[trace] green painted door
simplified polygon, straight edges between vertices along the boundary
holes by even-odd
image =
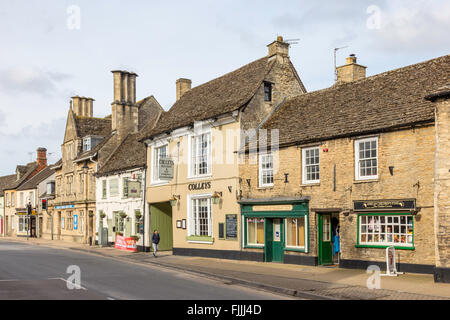
[[[331,214],[322,214],[318,216],[318,261],[319,265],[328,265],[332,264],[332,254],[331,231]]]
[[[173,249],[173,239],[172,208],[169,202],[165,203],[152,204],[150,210],[150,222],[151,226],[150,241],[154,230],[157,229],[160,235],[160,239],[159,250],[164,251],[168,251]]]
[[[272,240],[273,234],[273,224],[272,219],[265,219],[265,261],[267,262],[271,262],[273,257],[273,238]]]
[[[284,242],[283,223],[283,219],[279,218],[275,219],[266,219],[265,256],[266,257],[265,262],[284,262]]]

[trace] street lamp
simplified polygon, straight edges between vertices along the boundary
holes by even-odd
[[[222,192],[218,192],[216,190],[212,196],[213,205],[214,204],[218,204],[222,196]]]

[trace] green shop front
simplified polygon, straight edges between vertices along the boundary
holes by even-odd
[[[243,250],[258,252],[263,256],[263,261],[270,262],[311,265],[315,265],[317,259],[309,254],[309,197],[303,197],[301,198],[277,198],[255,199],[243,199],[239,202],[241,206],[242,224],[242,244]]]

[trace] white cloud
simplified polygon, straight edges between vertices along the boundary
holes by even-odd
[[[0,71],[0,89],[6,93],[10,93],[14,94],[19,93],[23,94],[26,93],[32,93],[47,96],[59,93],[59,89],[61,82],[72,77],[67,74],[43,70],[39,68],[27,66],[14,66]]]

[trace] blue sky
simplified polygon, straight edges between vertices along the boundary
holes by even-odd
[[[0,54],[0,175],[13,174],[17,164],[24,164],[36,159],[36,148],[47,147],[50,163],[58,160],[71,95],[81,95],[94,98],[94,116],[103,117],[110,114],[113,91],[111,70],[124,69],[138,73],[137,86],[138,100],[153,94],[165,109],[169,109],[175,99],[175,80],[181,77],[190,78],[195,86],[235,69],[267,54],[267,45],[281,34],[285,39],[300,38],[299,43],[291,46],[290,57],[309,92],[333,85],[333,47],[350,46],[338,52],[338,65],[343,64],[347,55],[355,52],[359,63],[368,66],[367,75],[371,75],[448,54],[450,47],[450,2],[445,0],[419,1],[364,1],[252,1],[163,1],[135,0],[131,1],[111,0],[80,1],[48,0],[1,0],[0,5],[0,38],[2,42]],[[67,12],[73,5],[80,10],[79,29],[67,26],[77,21],[74,11]]]

